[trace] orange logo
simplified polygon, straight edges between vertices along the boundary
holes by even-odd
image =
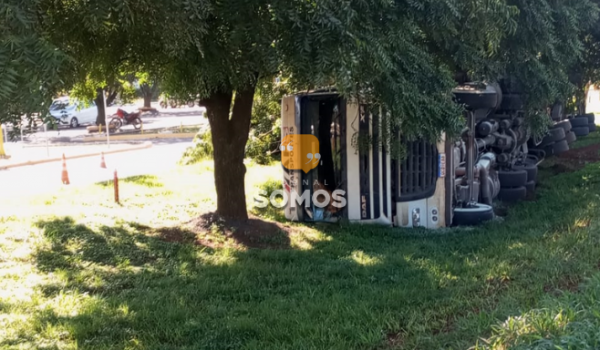
[[[320,163],[321,157],[319,150],[319,140],[314,135],[306,134],[291,134],[285,136],[280,147],[282,153],[281,157],[283,166],[290,170],[302,170],[306,173],[315,168]]]

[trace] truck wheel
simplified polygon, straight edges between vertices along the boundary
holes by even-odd
[[[578,127],[587,127],[589,124],[590,123],[588,118],[579,116],[571,119],[570,122],[573,128]]]
[[[508,188],[501,188],[499,193],[498,198],[501,201],[509,203],[513,203],[517,202],[526,198],[527,194],[527,190],[523,185],[522,187]]]
[[[516,165],[512,168],[515,170],[522,170],[526,172],[527,174],[527,181],[529,182],[533,181],[535,182],[537,178],[538,170],[538,168],[536,164],[524,164],[522,165]]]
[[[501,188],[506,188],[519,187],[524,186],[528,179],[528,173],[524,170],[514,170],[510,171],[499,171],[498,174]]]
[[[561,153],[565,152],[569,150],[569,148],[568,144],[566,140],[561,140],[563,141],[556,142],[553,147],[554,147],[554,154],[557,155]]]
[[[595,132],[597,128],[596,124],[592,124],[594,123],[588,125],[590,133],[591,132]]]
[[[530,181],[526,183],[525,187],[528,194],[533,194],[535,191],[536,186],[536,182],[534,181]]]
[[[583,116],[586,116],[588,119],[588,123],[591,124],[595,124],[595,114],[593,113],[588,113]]]
[[[562,103],[558,102],[557,102],[552,106],[551,111],[551,119],[555,121],[559,121],[562,117],[563,113],[563,107]]]
[[[564,129],[565,133],[567,133],[570,131],[571,131],[572,126],[569,120],[563,120],[555,125],[554,128],[556,128],[560,127]]]
[[[547,157],[554,155],[554,143],[553,143],[544,147],[543,149],[546,154],[546,158]]]
[[[577,140],[577,138],[576,134],[572,131],[571,131],[566,134],[566,140],[569,145]]]
[[[587,126],[581,126],[573,127],[572,132],[574,132],[577,137],[584,137],[588,135],[590,131],[589,128],[589,126],[585,125]]]
[[[533,156],[537,158],[538,160],[543,159],[547,156],[546,152],[542,149],[541,149],[531,148],[533,149],[529,149],[528,157],[529,156]]]
[[[552,137],[552,141],[555,142],[560,141],[565,139],[566,134],[564,129],[562,128],[557,128],[553,129],[550,129],[549,131],[549,135],[547,135]]]
[[[469,208],[455,208],[454,211],[453,221],[453,225],[458,226],[471,226],[478,225],[482,223],[493,219],[494,215],[492,207],[488,205],[477,203],[473,207]]]

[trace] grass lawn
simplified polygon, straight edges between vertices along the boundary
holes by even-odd
[[[535,201],[524,202],[509,209],[508,216],[481,227],[432,231],[408,230],[361,226],[289,224],[293,233],[277,238],[278,249],[251,249],[223,237],[218,227],[201,237],[183,224],[214,207],[215,195],[209,161],[155,176],[142,176],[120,181],[122,205],[113,204],[111,183],[81,188],[64,188],[59,194],[0,203],[0,349],[443,349],[532,347],[535,342],[540,350],[581,340],[597,349],[600,287],[600,163],[590,164],[580,171],[545,176]],[[279,179],[280,166],[249,166],[246,187],[250,194],[259,186]],[[281,214],[272,210],[262,215],[281,220]]]

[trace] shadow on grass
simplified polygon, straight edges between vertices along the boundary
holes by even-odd
[[[36,223],[43,230],[46,243],[35,255],[38,268],[57,277],[58,281],[40,287],[48,299],[65,293],[78,295],[83,305],[75,315],[67,316],[56,311],[40,311],[35,322],[67,332],[80,349],[126,348],[132,344],[148,349],[187,348],[216,349],[280,349],[284,348],[347,349],[392,348],[400,345],[409,348],[469,348],[480,336],[487,336],[497,321],[535,306],[549,291],[563,288],[565,276],[587,276],[597,269],[600,258],[599,216],[600,168],[594,164],[579,172],[552,177],[540,190],[538,202],[522,203],[510,209],[506,220],[493,222],[478,228],[449,230],[441,232],[413,231],[363,226],[316,225],[319,236],[305,239],[311,248],[305,250],[213,249],[198,245],[191,232],[177,232],[178,239],[168,239],[163,231],[131,223],[95,228],[79,225],[68,217]]]

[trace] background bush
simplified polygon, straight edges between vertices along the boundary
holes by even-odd
[[[213,152],[212,139],[210,130],[198,132],[193,141],[193,145],[187,148],[182,157],[180,161],[180,164],[188,165],[196,163],[213,157]]]
[[[284,82],[274,82],[269,80],[263,81],[258,85],[254,100],[254,104],[251,122],[251,128],[248,142],[246,148],[246,156],[252,159],[257,163],[262,165],[267,164],[279,158],[279,144],[281,140],[281,99],[290,92]]]

